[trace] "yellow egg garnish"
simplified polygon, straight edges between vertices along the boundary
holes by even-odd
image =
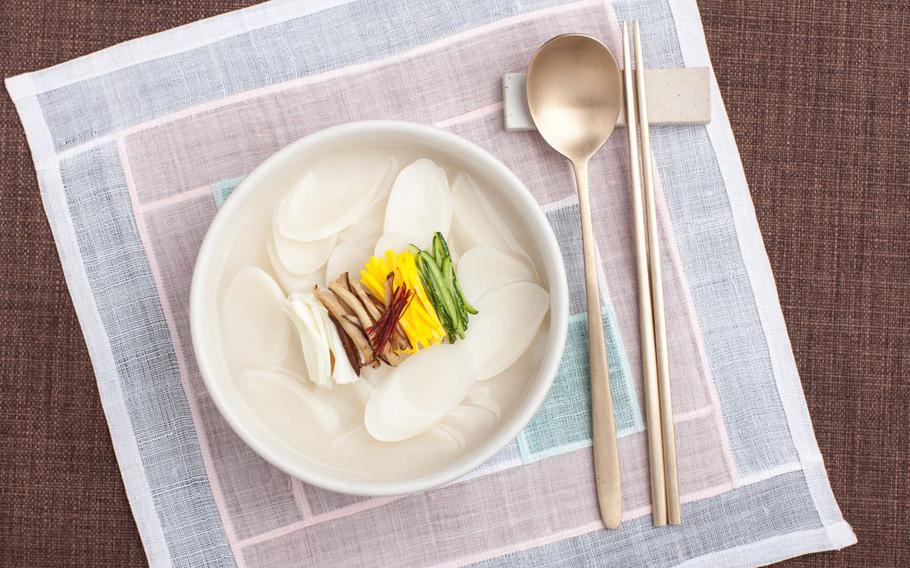
[[[408,251],[399,254],[389,249],[383,257],[371,257],[360,272],[361,282],[378,300],[385,301],[385,284],[388,274],[394,273],[393,286],[402,286],[414,291],[415,296],[400,318],[399,322],[412,347],[403,352],[412,353],[440,342],[446,337],[446,333],[427,294],[417,269],[414,254]]]

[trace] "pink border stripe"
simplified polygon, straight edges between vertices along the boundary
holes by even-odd
[[[432,568],[455,568],[550,544],[604,529],[602,521],[598,520],[581,526],[553,533],[527,541],[490,550],[437,564]],[[686,495],[681,500],[683,504],[713,497],[734,489],[733,483],[725,483]],[[650,504],[623,512],[621,519],[624,522],[647,515],[651,512]]]
[[[503,111],[503,102],[496,102],[459,115],[438,121],[432,125],[437,128],[444,129],[478,118],[481,118],[494,113]]]
[[[468,39],[514,25],[543,18],[549,16],[601,5],[601,0],[584,0],[575,3],[543,9],[479,26],[391,56],[366,63],[351,65],[337,69],[255,89],[194,106],[135,125],[122,131],[119,135],[125,137],[141,131],[194,115],[265,95],[272,94],[297,87],[320,82],[339,77],[376,69],[409,59],[421,54],[441,49]]]
[[[403,496],[373,498],[355,503],[305,520],[295,522],[239,541],[238,545],[240,549],[271,540],[311,526],[328,522],[380,507],[397,500]]]
[[[167,196],[163,198],[143,203],[139,203],[136,207],[137,210],[148,212],[163,207],[176,204],[197,197],[211,194],[211,184],[207,184],[202,186]],[[501,102],[497,102],[465,113],[435,122],[433,126],[437,128],[444,129],[501,111],[503,107]]]
[[[151,249],[151,243],[141,211],[137,206],[139,202],[134,179],[123,137],[119,135],[116,140],[119,157],[121,162],[139,236],[143,245],[158,292],[160,302],[176,357],[182,386],[187,399],[198,438],[201,456],[206,470],[214,501],[219,510],[227,539],[238,565],[243,566],[235,530],[227,512],[228,510],[222,489],[213,465],[213,460],[207,436],[203,429],[198,427],[201,421],[199,406],[189,387],[189,377],[185,363],[185,355],[177,338],[176,326],[173,320],[173,313],[166,295],[162,293],[164,289],[157,260]]]
[[[309,519],[313,517],[313,515],[308,502],[304,493],[302,481],[290,475],[292,493],[302,518],[305,519]]]
[[[387,505],[405,496],[394,496],[369,499],[300,521],[295,522],[239,541],[238,546],[242,549],[278,538],[309,527],[343,518]],[[458,566],[497,557],[506,554],[554,542],[603,528],[603,523],[598,522],[576,527],[541,537],[528,542],[512,544],[492,551],[486,551],[470,557],[445,562],[437,566]],[[738,486],[731,476],[731,481],[681,495],[681,502],[687,503],[713,497],[734,489]],[[715,409],[711,406],[707,406],[675,417],[676,423],[700,418],[712,413]],[[650,504],[623,512],[622,520],[626,521],[646,515],[651,512]],[[484,473],[484,475],[525,465],[523,462]],[[452,485],[473,480],[473,478],[453,482]]]
[[[566,539],[584,535],[604,528],[602,521],[597,521],[562,531],[553,533],[512,546],[508,546],[490,550],[473,555],[433,565],[433,568],[455,568],[506,555],[512,553],[550,544]]]
[[[145,203],[139,203],[134,205],[134,210],[145,212],[152,211],[159,208],[176,204],[198,197],[207,195],[212,196],[211,184],[208,184],[168,196],[160,199]],[[138,198],[137,195],[132,197]]]

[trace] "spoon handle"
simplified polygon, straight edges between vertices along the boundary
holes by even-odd
[[[602,315],[598,278],[596,246],[591,216],[588,183],[587,160],[573,163],[577,187],[582,233],[588,320],[589,355],[595,477],[599,508],[604,525],[608,528],[616,528],[620,522],[622,508],[619,460]]]

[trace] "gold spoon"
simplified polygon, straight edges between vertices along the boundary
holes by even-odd
[[[622,103],[622,79],[616,59],[606,46],[592,37],[576,34],[556,36],[540,47],[531,62],[526,79],[527,97],[530,113],[538,130],[547,143],[572,163],[576,181],[581,221],[587,302],[590,372],[595,479],[601,516],[606,528],[615,528],[620,524],[621,507],[620,470],[601,309],[594,235],[591,218],[587,172],[589,160],[604,144],[614,129]]]

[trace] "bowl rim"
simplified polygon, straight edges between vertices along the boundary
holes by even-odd
[[[287,145],[263,161],[238,186],[216,214],[207,230],[195,262],[192,276],[189,309],[191,338],[195,359],[204,383],[217,408],[235,433],[262,458],[295,478],[330,491],[369,497],[414,493],[445,485],[466,475],[490,459],[518,435],[539,409],[555,378],[564,350],[567,336],[569,307],[567,278],[562,255],[553,230],[536,200],[520,179],[507,167],[490,153],[460,136],[423,124],[392,120],[368,120],[338,124],[307,135]],[[497,188],[509,202],[515,203],[535,242],[541,251],[548,278],[550,298],[550,329],[540,365],[530,387],[513,411],[511,418],[480,444],[476,450],[433,473],[409,480],[372,482],[344,479],[273,452],[228,399],[212,369],[208,357],[201,355],[205,299],[209,296],[207,288],[212,261],[218,246],[217,238],[225,225],[246,198],[236,199],[256,190],[260,180],[291,156],[311,150],[335,140],[368,133],[415,137],[424,142],[428,140],[444,153],[469,157],[474,167],[496,181]]]

